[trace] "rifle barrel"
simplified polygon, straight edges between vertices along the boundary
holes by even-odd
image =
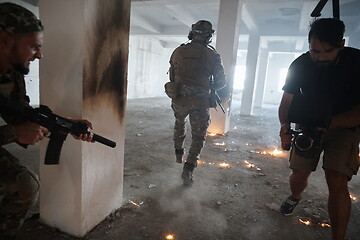
[[[101,143],[107,146],[114,148],[116,147],[116,142],[115,142],[111,140],[101,136],[94,133],[93,134],[93,140],[97,142]]]

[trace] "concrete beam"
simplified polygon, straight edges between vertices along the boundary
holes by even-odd
[[[193,24],[198,21],[187,9],[180,5],[166,5],[166,6],[170,11],[173,17],[174,17],[184,24],[190,28],[192,24]]]
[[[149,19],[146,19],[142,16],[138,14],[133,10],[131,12],[130,21],[131,25],[139,26],[140,27],[153,33],[158,33],[159,35],[162,31],[161,32],[161,27],[153,23],[151,23]]]
[[[194,1],[192,0],[132,0],[131,3],[131,7],[135,7],[152,6],[157,6],[176,5],[183,6],[188,4],[194,4]],[[196,0],[197,5],[198,4],[207,3],[219,3],[219,0]]]
[[[258,32],[258,29],[253,18],[248,11],[245,4],[244,4],[242,8],[241,18],[244,23],[248,29],[252,32]]]

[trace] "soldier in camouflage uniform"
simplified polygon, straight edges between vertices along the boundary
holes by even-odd
[[[39,181],[38,177],[34,172],[20,164],[18,160],[1,146],[15,142],[25,145],[31,145],[41,140],[49,133],[47,129],[41,126],[19,118],[1,110],[0,113],[7,125],[0,126],[0,239],[14,239],[17,232],[23,223],[28,210],[36,203],[39,192]],[[0,94],[11,99],[26,105],[29,105],[29,99],[26,94],[24,77],[23,75],[29,73],[29,66],[31,61],[42,58],[41,50],[42,40],[42,33],[43,27],[41,23],[32,12],[18,5],[11,3],[0,3]],[[87,135],[81,135],[77,138],[86,141],[92,141],[92,136]],[[92,128],[90,123],[85,120],[79,120],[87,122],[89,127]]]
[[[201,150],[204,145],[206,133],[210,122],[209,106],[210,88],[210,81],[213,76],[214,82],[212,87],[218,90],[224,87],[226,82],[223,68],[220,56],[213,47],[209,46],[214,31],[210,22],[205,20],[201,20],[193,25],[188,37],[191,42],[187,44],[183,44],[174,50],[171,57],[169,75],[171,82],[175,82],[178,87],[178,96],[172,100],[172,107],[176,119],[174,130],[174,142],[176,162],[181,163],[184,154],[185,126],[188,115],[190,121],[192,137],[192,141],[186,161],[183,168],[182,177],[184,185],[191,185],[193,182],[193,171],[197,164]]]

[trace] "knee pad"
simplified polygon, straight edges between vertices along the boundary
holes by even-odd
[[[16,179],[19,195],[22,200],[27,201],[35,200],[38,196],[40,186],[38,178],[36,174],[29,170],[28,170],[21,172],[17,175]]]

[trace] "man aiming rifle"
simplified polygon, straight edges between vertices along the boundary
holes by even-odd
[[[0,126],[0,239],[4,240],[9,239],[15,239],[16,234],[24,222],[25,216],[28,211],[36,202],[39,192],[39,181],[38,177],[34,172],[20,164],[18,160],[1,146],[15,142],[25,145],[32,145],[41,140],[49,134],[49,129],[34,122],[29,121],[15,114],[0,110],[1,117],[5,120],[6,125]],[[42,58],[41,50],[43,39],[43,27],[41,23],[34,14],[25,8],[12,3],[0,3],[0,94],[9,99],[25,106],[29,106],[29,98],[26,94],[24,75],[28,73],[31,61]],[[93,142],[93,136],[87,132],[73,137],[88,142]],[[71,120],[75,122],[81,122],[85,124],[87,129],[92,129],[91,123],[86,120]]]

